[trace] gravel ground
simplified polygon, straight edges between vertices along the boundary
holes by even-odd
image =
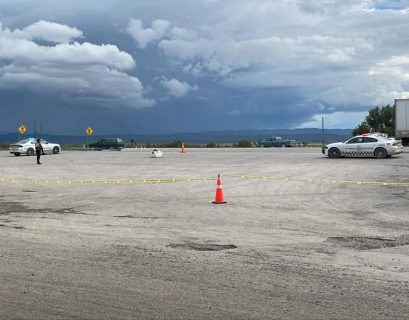
[[[164,158],[151,158],[151,150],[95,151],[64,151],[60,154],[43,156],[41,165],[36,165],[35,157],[13,157],[6,151],[0,151],[0,319],[372,319],[409,319],[409,151],[388,159],[327,159],[315,148],[248,149],[193,149],[182,155],[177,149],[163,149]],[[227,204],[214,205],[217,173],[222,175],[223,193]]]

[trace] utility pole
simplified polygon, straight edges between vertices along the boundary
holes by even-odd
[[[123,141],[124,139],[124,125],[122,121],[121,123],[121,137]]]
[[[322,146],[326,145],[325,144],[324,139],[324,118],[322,115]]]
[[[34,120],[34,137],[37,138],[38,138],[37,133],[36,123]]]

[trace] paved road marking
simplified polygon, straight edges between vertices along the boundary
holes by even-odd
[[[216,181],[216,178],[167,178],[163,179],[159,178],[139,179],[29,179],[7,178],[0,178],[0,183],[17,183],[40,184],[67,184],[72,185],[78,184],[82,185],[95,184],[139,184],[150,183],[148,184],[163,183],[197,182],[212,181]],[[347,184],[369,186],[403,187],[409,187],[409,182],[393,182],[371,181],[340,180],[328,179],[292,178],[294,177],[280,176],[260,176],[236,174],[223,174],[223,176],[228,177],[246,179],[251,179],[274,180],[280,181],[313,183]]]

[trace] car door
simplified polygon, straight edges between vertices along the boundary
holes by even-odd
[[[101,139],[96,143],[95,148],[95,149],[99,149],[100,150],[105,148],[106,141],[104,140],[106,139]]]
[[[343,156],[345,156],[354,157],[361,156],[362,152],[362,144],[363,138],[361,137],[354,137],[346,142],[344,148],[343,152]]]
[[[363,156],[372,156],[374,155],[374,151],[377,145],[378,140],[376,138],[370,137],[364,137],[362,143],[362,150]]]
[[[267,138],[267,139],[262,142],[264,143],[262,143],[264,147],[270,147],[272,146],[272,142],[271,138]]]
[[[105,149],[112,149],[115,142],[114,143],[114,139],[106,139],[105,144]]]
[[[44,153],[48,153],[46,154],[52,153],[52,145],[48,142],[44,140],[40,140],[40,142],[43,148]]]

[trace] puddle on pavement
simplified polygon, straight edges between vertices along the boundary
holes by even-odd
[[[398,238],[393,238],[371,237],[356,237],[352,236],[350,237],[331,237],[327,238],[328,242],[339,244],[345,247],[352,248],[359,250],[368,250],[384,248],[393,247],[404,246],[409,244],[409,236],[402,236]]]

